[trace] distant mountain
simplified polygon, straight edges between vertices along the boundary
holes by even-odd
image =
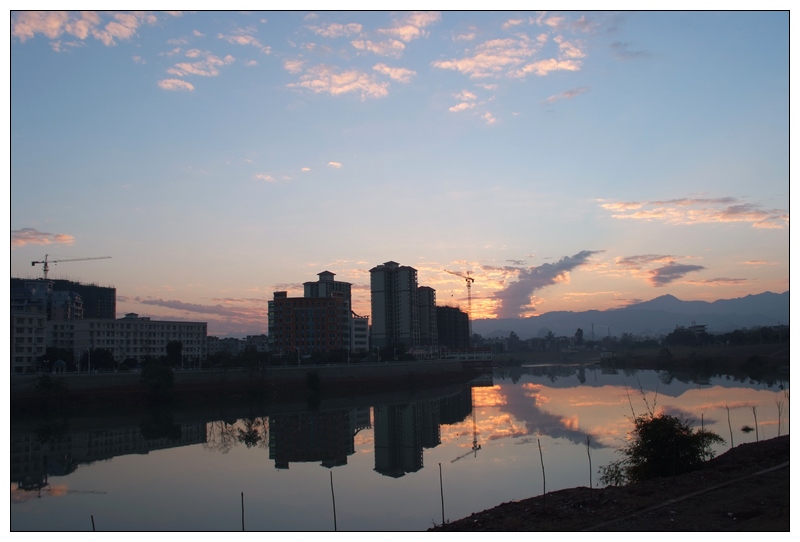
[[[645,302],[635,304],[619,309],[612,309],[603,311],[593,310],[581,312],[555,311],[528,318],[504,319],[479,319],[472,322],[473,332],[488,338],[495,337],[507,337],[512,330],[522,339],[540,336],[548,330],[559,336],[563,335],[572,336],[579,327],[583,330],[585,339],[592,339],[592,325],[595,339],[610,335],[618,336],[625,332],[648,336],[668,334],[678,326],[689,326],[694,322],[707,325],[708,332],[728,332],[736,329],[762,325],[789,324],[790,300],[788,291],[780,294],[770,292],[733,299],[713,301],[683,301],[671,295],[664,295]]]

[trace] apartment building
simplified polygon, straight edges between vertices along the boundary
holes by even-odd
[[[372,344],[380,348],[403,343],[408,349],[420,346],[420,325],[417,270],[408,266],[402,266],[396,262],[391,261],[379,265],[370,270],[372,330]]]
[[[315,352],[326,352],[349,349],[350,343],[350,305],[342,292],[331,292],[329,297],[288,297],[286,290],[273,293],[273,299],[268,304],[268,320],[270,350],[279,354],[297,352],[298,356],[311,354]]]

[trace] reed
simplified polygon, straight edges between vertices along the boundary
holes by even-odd
[[[759,441],[758,426],[756,410],[756,406],[752,406],[751,409],[753,413],[754,419],[755,428],[756,436],[756,442],[758,446]]]
[[[732,455],[733,454],[734,446],[733,435],[730,417],[730,411],[728,406],[727,405],[725,406],[727,413],[727,419],[729,427],[730,439],[730,447],[732,451]]]

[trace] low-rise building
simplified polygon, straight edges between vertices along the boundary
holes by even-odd
[[[182,358],[188,364],[197,363],[207,359],[206,337],[207,333],[207,322],[168,321],[152,320],[148,317],[141,317],[135,313],[127,313],[124,318],[114,320],[100,319],[91,319],[77,320],[73,322],[73,350],[76,361],[86,349],[102,348],[111,352],[118,363],[130,358],[140,361],[148,356],[156,357],[165,356],[167,344],[173,341],[182,342]]]

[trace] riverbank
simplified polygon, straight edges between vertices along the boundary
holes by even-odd
[[[774,382],[789,380],[790,355],[789,344],[769,344],[737,346],[719,345],[699,347],[645,348],[624,348],[602,355],[598,351],[580,350],[549,352],[519,352],[495,356],[495,364],[505,367],[536,365],[597,365],[609,370],[654,370],[667,372],[696,380],[723,374],[739,379],[764,380]]]
[[[591,489],[584,487],[567,489],[528,499],[504,504],[428,530],[452,532],[493,531],[657,531],[790,531],[789,435],[760,442],[743,444],[705,463],[702,469],[679,476],[657,479],[625,486]]]
[[[21,413],[45,409],[78,410],[88,408],[125,406],[133,409],[146,406],[155,398],[161,403],[194,404],[221,401],[228,402],[249,399],[270,403],[300,401],[314,407],[324,400],[381,392],[424,389],[454,382],[467,382],[492,369],[480,363],[445,360],[430,360],[417,362],[287,367],[260,367],[168,372],[163,380],[146,381],[140,372],[74,373],[34,375],[12,375],[10,385],[10,404],[12,413]]]

